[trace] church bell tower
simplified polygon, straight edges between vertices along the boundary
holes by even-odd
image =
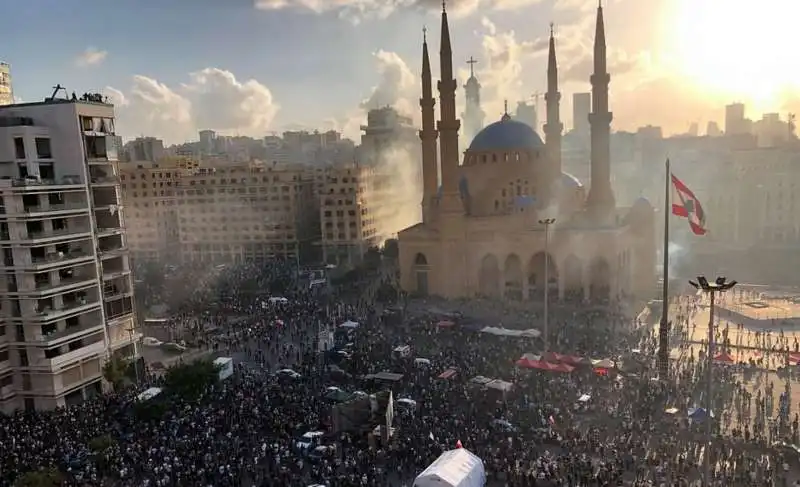
[[[481,86],[474,73],[474,66],[478,61],[471,57],[467,62],[470,66],[470,76],[464,85],[466,106],[463,115],[464,123],[464,135],[467,141],[471,141],[483,127],[484,123],[485,114],[481,108],[480,95]]]

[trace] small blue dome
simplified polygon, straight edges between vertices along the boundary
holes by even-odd
[[[522,122],[516,121],[505,115],[502,120],[492,123],[481,130],[473,139],[468,150],[473,151],[499,151],[513,149],[538,149],[544,147],[544,143],[539,135],[528,125]]]

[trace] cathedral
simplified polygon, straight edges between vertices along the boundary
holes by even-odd
[[[551,29],[549,45],[544,142],[532,127],[514,119],[507,113],[475,134],[463,155],[458,149],[461,123],[456,117],[456,93],[447,10],[442,11],[440,48],[439,121],[435,121],[435,107],[427,39],[423,42],[421,115],[422,119],[421,139],[423,179],[422,222],[399,232],[401,288],[412,294],[460,298],[478,296],[518,300],[540,300],[546,286],[553,299],[575,298],[603,303],[627,297],[650,297],[655,285],[656,271],[654,208],[642,198],[628,208],[617,207],[611,183],[609,85],[602,4],[597,11],[592,84],[591,143],[591,179],[588,190],[578,179],[562,171],[560,101],[555,40]]]

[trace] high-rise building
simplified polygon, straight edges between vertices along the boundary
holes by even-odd
[[[752,122],[745,118],[745,105],[741,103],[736,103],[725,106],[725,135],[739,135],[750,134]]]
[[[128,143],[125,148],[129,161],[145,161],[156,162],[164,157],[165,151],[163,141],[154,137],[139,137]]]
[[[117,197],[119,189],[116,139],[114,135],[114,108],[99,96],[84,96],[82,101],[50,98],[43,102],[0,106],[0,160],[10,161],[0,165],[0,243],[3,249],[0,282],[2,324],[0,328],[0,410],[29,409],[47,409],[79,403],[102,392],[102,371],[104,363],[113,355],[130,358],[136,357],[136,342],[141,336],[135,329],[133,289],[124,225],[124,211]]]
[[[14,104],[14,100],[12,82],[10,71],[10,65],[0,61],[0,105]]]
[[[578,134],[588,136],[590,131],[589,120],[589,115],[591,111],[591,93],[573,93],[573,130]]]
[[[519,121],[526,124],[533,129],[536,130],[539,123],[536,105],[535,103],[528,103],[520,101],[517,105],[515,116],[514,118]]]
[[[372,165],[379,165],[394,150],[411,150],[414,155],[413,161],[419,161],[419,154],[418,135],[411,118],[400,114],[392,106],[370,110],[367,115],[367,124],[360,127],[363,132],[361,139],[361,144],[358,150],[358,161],[363,164]]]
[[[199,146],[201,153],[209,154],[215,152],[217,144],[216,143],[216,133],[212,130],[200,130],[199,133]]]

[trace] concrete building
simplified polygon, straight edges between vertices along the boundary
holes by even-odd
[[[735,103],[725,106],[725,134],[731,136],[748,135],[752,133],[752,121],[745,117],[745,105],[741,103]]]
[[[588,137],[590,132],[589,121],[589,115],[591,111],[591,93],[573,93],[573,130],[579,135]]]
[[[200,152],[204,154],[208,154],[212,153],[216,151],[216,133],[212,130],[200,130],[199,133],[199,148]]]
[[[12,81],[10,70],[10,65],[0,61],[0,105],[14,104],[14,99]]]
[[[125,145],[125,150],[129,161],[144,161],[157,162],[165,156],[165,151],[163,141],[154,137],[139,137]]]
[[[413,125],[411,118],[400,114],[391,106],[377,109],[370,110],[367,115],[367,124],[361,126],[362,134],[357,156],[358,162],[364,165],[381,165],[387,163],[387,159],[391,159],[397,151],[406,155],[410,149],[413,155],[419,155],[419,151],[417,130]],[[416,156],[415,161],[420,159]]]
[[[282,257],[294,260],[304,259],[313,242],[318,241],[319,228],[318,207],[313,197],[313,184],[302,166],[275,166],[268,164],[251,163],[247,164],[227,164],[214,167],[200,167],[194,170],[143,164],[125,171],[123,185],[124,202],[131,208],[133,215],[130,229],[134,254],[144,259],[179,259],[184,261],[234,262]]]
[[[591,187],[588,191],[575,177],[562,172],[560,149],[563,126],[558,115],[560,98],[554,37],[551,31],[548,65],[547,119],[544,128],[546,144],[532,128],[505,114],[501,120],[487,126],[473,139],[462,160],[457,141],[460,124],[455,111],[456,84],[453,70],[451,45],[446,11],[442,15],[439,94],[440,120],[435,124],[432,78],[426,41],[423,46],[422,99],[423,221],[399,232],[401,286],[409,293],[457,298],[479,295],[509,299],[540,299],[545,288],[553,288],[552,298],[590,299],[598,304],[628,296],[651,297],[655,282],[655,240],[654,209],[647,200],[640,199],[630,208],[617,208],[611,177],[609,90],[603,8],[597,10],[592,87],[592,112],[589,117],[591,140]],[[551,226],[539,222],[548,217],[557,219]],[[441,168],[441,188],[436,184]]]
[[[180,257],[180,252],[176,203],[176,192],[179,180],[194,169],[171,164],[172,160],[166,160],[160,164],[147,161],[133,162],[122,165],[120,177],[123,201],[127,209],[126,214],[127,237],[131,255],[137,262],[156,261],[177,261]]]
[[[537,96],[532,103],[523,102],[523,101],[518,102],[514,119],[526,124],[535,130],[538,130],[539,123],[536,100],[538,100]],[[472,140],[471,138],[467,140]]]
[[[354,164],[330,167],[324,171],[324,183],[320,191],[320,218],[323,258],[326,263],[337,265],[354,265],[360,262],[365,252],[371,247],[381,245],[378,223],[386,223],[384,216],[389,204],[390,178],[373,167]]]
[[[90,102],[50,98],[40,103],[17,104],[0,107],[0,162],[0,242],[3,248],[0,282],[3,321],[0,325],[0,411],[8,412],[17,408],[48,409],[77,403],[102,392],[102,367],[112,354],[134,357],[139,334],[135,328],[132,284],[124,222],[124,210],[119,201],[117,153],[114,131],[114,107],[102,102],[102,96],[92,96]]]

